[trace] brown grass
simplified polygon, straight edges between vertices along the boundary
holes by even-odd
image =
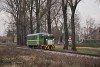
[[[29,49],[31,48],[27,49],[15,48],[15,46],[11,45],[5,45],[7,46],[3,46],[1,47],[0,45],[0,67],[100,67],[100,58],[96,59],[98,58],[90,58],[84,57],[80,57],[76,55],[77,56],[69,56],[62,54],[57,54],[48,52],[44,52],[41,50],[38,51],[34,49]]]

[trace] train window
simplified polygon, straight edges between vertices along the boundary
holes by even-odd
[[[28,36],[27,39],[30,40],[31,40],[31,36]]]
[[[45,38],[47,39],[47,35]]]
[[[34,39],[37,37],[33,36],[31,38],[32,40],[36,40]]]
[[[45,36],[43,35],[40,37],[43,38]]]
[[[54,36],[50,36],[47,38],[52,39],[54,38]]]

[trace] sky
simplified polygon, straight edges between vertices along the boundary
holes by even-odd
[[[94,18],[96,22],[94,23],[99,23],[100,21],[100,2],[97,2],[97,0],[83,0],[78,4],[77,8],[77,12],[78,10],[81,20],[81,26],[85,26],[85,23],[86,19],[90,18]],[[5,32],[5,30],[7,26],[7,24],[9,21],[7,13],[6,13],[2,11],[0,11],[0,36],[3,36]]]
[[[83,23],[87,20],[85,19],[91,18],[95,19],[95,22],[96,24],[100,22],[100,2],[98,1],[97,3],[97,0],[83,0],[78,4],[77,9],[80,15],[81,19],[81,26],[84,26],[85,23]]]
[[[9,22],[9,19],[7,15],[8,15],[8,14],[2,11],[0,13],[0,36],[4,36],[5,34],[5,29],[6,29]]]

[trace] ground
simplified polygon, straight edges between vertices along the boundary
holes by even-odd
[[[100,47],[77,47],[77,51],[83,53],[93,54],[100,55]],[[62,50],[63,49],[63,45],[56,45],[56,49],[58,50]],[[71,47],[69,47],[69,50],[71,50]]]
[[[100,57],[96,58],[97,57],[85,57],[85,56],[83,57],[76,55],[75,56],[66,54],[50,52],[46,51],[47,50],[32,49],[25,47],[27,48],[21,47],[23,48],[17,47],[16,47],[13,45],[6,45],[4,46],[0,45],[0,67],[99,67],[100,65]]]

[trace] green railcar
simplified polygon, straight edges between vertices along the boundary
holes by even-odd
[[[27,35],[27,46],[37,48],[35,47],[46,49],[54,49],[55,47],[54,42],[54,38],[53,34],[43,33],[37,33],[35,34],[31,34]]]

